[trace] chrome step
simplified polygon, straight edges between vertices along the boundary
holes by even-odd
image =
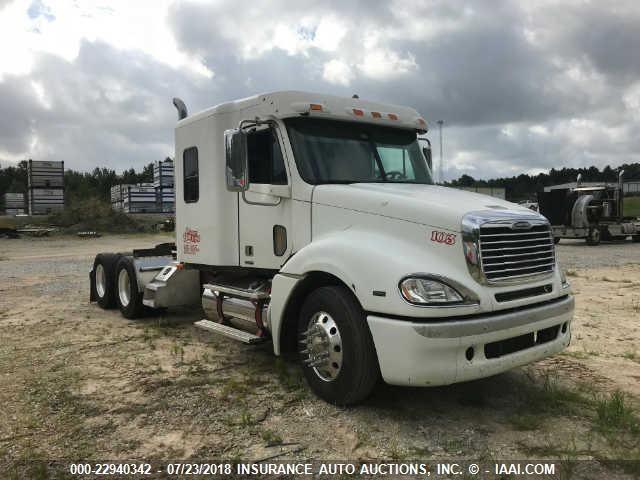
[[[219,292],[229,296],[251,300],[261,300],[268,299],[270,296],[269,292],[264,289],[268,285],[266,282],[252,289],[246,289],[230,285],[210,284],[204,284],[202,288],[208,289],[214,292]]]
[[[267,339],[264,337],[260,337],[251,333],[230,326],[204,319],[194,323],[194,326],[201,329],[213,332],[238,341],[248,344],[254,344],[263,342]]]

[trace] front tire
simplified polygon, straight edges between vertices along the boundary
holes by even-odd
[[[139,292],[134,264],[129,257],[122,257],[119,261],[116,267],[115,279],[116,291],[116,300],[119,308],[123,316],[128,319],[133,319],[141,317],[144,312],[144,307],[142,302],[143,296],[141,292]]]
[[[598,227],[594,227],[589,230],[588,235],[586,239],[587,244],[593,246],[599,245],[601,240],[601,233],[599,228]]]
[[[367,324],[364,312],[350,291],[340,286],[325,286],[313,291],[306,299],[302,307],[298,325],[298,331],[301,341],[299,350],[304,374],[310,387],[316,395],[328,402],[339,405],[352,405],[361,402],[371,394],[380,377],[380,372],[373,340]]]

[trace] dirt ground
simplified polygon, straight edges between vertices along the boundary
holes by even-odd
[[[448,387],[415,389],[381,385],[364,405],[347,409],[326,404],[309,393],[294,360],[274,358],[269,345],[245,346],[199,331],[191,323],[203,317],[199,309],[171,310],[159,316],[129,322],[117,310],[105,311],[88,302],[88,273],[95,253],[145,247],[170,240],[166,235],[126,235],[87,239],[69,237],[0,239],[0,463],[7,468],[24,458],[77,460],[214,459],[253,461],[292,459],[370,461],[424,459],[561,459],[567,463],[582,459],[640,459],[640,429],[635,412],[640,405],[640,245],[603,244],[597,247],[562,241],[557,250],[577,298],[572,344],[566,352],[533,365],[487,379]],[[635,473],[619,466],[601,463],[573,478],[616,478]]]

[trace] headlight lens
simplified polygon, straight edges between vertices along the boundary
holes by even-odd
[[[405,300],[413,304],[422,305],[439,305],[453,303],[461,303],[465,301],[460,293],[445,283],[433,279],[423,278],[411,277],[403,280],[399,285],[400,291]]]

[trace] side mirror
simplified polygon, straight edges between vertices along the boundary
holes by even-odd
[[[423,149],[422,150],[425,157],[430,170],[432,170],[432,162],[431,149],[427,147],[423,147]]]
[[[418,142],[423,145],[422,148],[422,152],[427,162],[428,166],[431,171],[433,171],[432,164],[432,158],[431,145],[430,141],[426,138],[418,138]]]
[[[248,154],[247,153],[247,135],[242,129],[229,129],[224,132],[226,163],[226,177],[227,189],[230,191],[238,192],[247,190],[248,186],[247,163]]]

